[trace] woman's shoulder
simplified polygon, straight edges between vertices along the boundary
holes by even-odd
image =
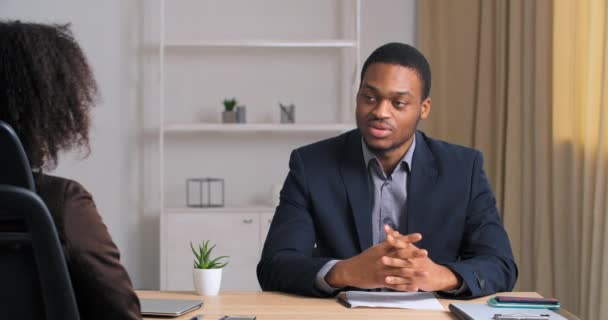
[[[61,237],[66,230],[66,225],[70,224],[69,222],[75,219],[81,219],[85,216],[92,216],[93,220],[98,220],[98,214],[91,194],[79,183],[73,180],[61,177],[39,173],[35,173],[34,177],[36,192],[41,198],[49,210],[59,232]]]
[[[78,182],[67,178],[51,175],[39,173],[34,173],[34,177],[36,192],[46,202],[47,198],[51,202],[65,202],[80,197],[91,198],[90,193]]]
[[[80,310],[83,317],[105,318],[140,319],[140,310],[138,300],[126,271],[120,262],[120,252],[111,237],[97,209],[89,192],[79,183],[73,180],[50,175],[36,174],[34,178],[38,194],[58,207],[55,221],[63,245],[70,270],[70,274],[76,295],[87,307]]]

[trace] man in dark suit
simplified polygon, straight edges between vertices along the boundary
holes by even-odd
[[[402,291],[437,291],[443,294],[467,298],[512,290],[518,275],[507,235],[501,222],[490,185],[484,173],[482,154],[475,150],[432,139],[416,129],[419,121],[428,117],[431,108],[430,89],[431,77],[428,63],[422,54],[408,44],[390,43],[375,50],[363,65],[356,106],[357,129],[333,138],[300,148],[292,152],[287,176],[257,270],[258,279],[263,289],[315,296],[327,296],[348,288],[369,289],[386,288]]]

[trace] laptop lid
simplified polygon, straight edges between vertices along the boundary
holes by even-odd
[[[150,299],[144,298],[140,299],[141,309],[141,314],[144,316],[152,316],[175,317],[179,316],[201,307],[203,303],[201,300],[188,300],[166,299]]]

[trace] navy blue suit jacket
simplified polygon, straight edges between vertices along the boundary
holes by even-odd
[[[367,169],[362,155],[361,136],[358,130],[353,131],[294,150],[291,155],[289,172],[280,195],[280,203],[276,210],[257,270],[258,280],[263,290],[280,291],[304,295],[323,296],[314,286],[316,274],[324,264],[333,259],[347,259],[372,246],[371,196]],[[408,181],[406,217],[401,221],[399,231],[403,234],[420,232],[424,238],[416,245],[429,251],[429,256],[434,262],[447,266],[461,277],[468,287],[463,297],[474,297],[512,290],[517,278],[517,269],[506,232],[502,224],[491,188],[484,173],[482,154],[478,151],[432,139],[418,130],[411,171]]]

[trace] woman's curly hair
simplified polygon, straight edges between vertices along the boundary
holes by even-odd
[[[97,86],[91,70],[83,53],[73,36],[68,25],[49,25],[43,24],[0,21],[0,119],[11,125],[21,140],[33,169],[51,169],[56,166],[59,152],[76,148],[85,150],[86,154],[90,153],[89,143],[90,109],[94,104],[97,93]]]

